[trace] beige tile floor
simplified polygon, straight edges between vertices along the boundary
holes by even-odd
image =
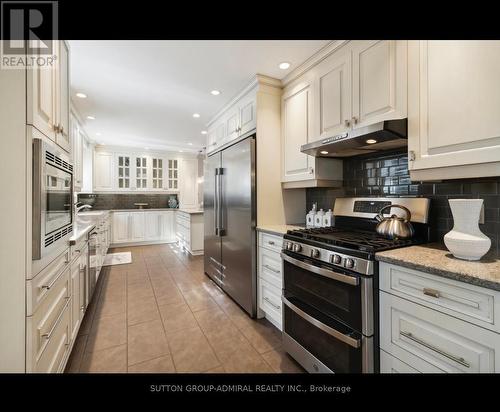
[[[104,268],[99,280],[93,300],[85,315],[65,372],[155,372],[162,373],[185,372],[207,372],[260,373],[303,372],[302,368],[282,350],[280,332],[266,320],[253,320],[212,282],[203,272],[203,256],[193,257],[183,252],[174,245],[151,245],[113,249],[109,252],[132,251],[132,263]]]

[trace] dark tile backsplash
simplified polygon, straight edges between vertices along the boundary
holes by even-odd
[[[492,239],[492,251],[500,257],[500,177],[477,179],[449,180],[438,182],[412,182],[409,175],[408,166],[408,160],[406,152],[387,152],[377,154],[344,159],[343,169],[344,177],[344,187],[340,189],[316,188],[309,188],[306,193],[307,209],[311,209],[313,203],[317,203],[319,208],[328,209],[333,207],[336,198],[340,197],[363,196],[380,196],[389,197],[410,196],[427,197],[431,199],[430,220],[433,241],[442,241],[444,235],[453,228],[452,214],[449,206],[448,199],[459,198],[484,198],[484,224],[480,224],[481,230]]]
[[[78,196],[78,201],[92,205],[93,210],[127,209],[138,209],[133,203],[148,203],[147,208],[168,208],[168,201],[171,196],[175,196],[177,199],[177,195],[167,194],[139,194],[141,193],[133,194],[90,194],[80,193]]]

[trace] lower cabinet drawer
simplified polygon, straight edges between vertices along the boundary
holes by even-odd
[[[391,374],[398,373],[419,373],[419,371],[415,369],[388,353],[380,349],[380,373],[387,373]]]
[[[36,363],[33,372],[50,373],[62,372],[64,368],[64,364],[63,363],[67,357],[70,344],[70,320],[69,307],[66,308],[45,349]]]
[[[421,372],[436,373],[440,372],[453,373],[492,373],[500,371],[500,335],[445,314],[381,291],[380,296],[380,348]]]
[[[26,283],[27,291],[26,289],[27,303],[26,301],[27,309],[27,316],[32,315],[38,307],[56,285],[62,272],[68,269],[68,264],[70,261],[70,249],[69,249],[59,256],[46,268]]]
[[[258,275],[267,281],[275,286],[280,289],[282,288],[282,262],[280,254],[265,248],[260,247],[258,248],[259,258]]]
[[[281,289],[274,286],[265,280],[261,278],[259,280],[259,305],[260,309],[266,313],[266,317],[270,317],[274,321],[275,325],[279,327],[280,330],[282,330],[282,312]]]
[[[262,247],[269,249],[276,252],[280,253],[283,247],[283,237],[281,236],[273,235],[263,232],[259,232],[259,246]]]

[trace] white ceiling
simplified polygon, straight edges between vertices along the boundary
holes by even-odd
[[[71,53],[71,88],[72,98],[85,123],[84,127],[91,139],[104,144],[168,150],[197,151],[205,145],[205,137],[201,133],[208,121],[258,73],[281,79],[325,45],[328,41],[304,41],[70,41]],[[291,63],[289,70],[280,70],[277,65],[284,61]],[[76,91],[87,94],[87,100],[75,97]],[[214,89],[222,91],[218,97],[209,93]],[[86,120],[87,115],[95,116],[95,120]],[[197,119],[192,117],[193,112],[202,116]]]

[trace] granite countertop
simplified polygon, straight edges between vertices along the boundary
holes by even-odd
[[[121,212],[140,211],[173,211],[178,210],[180,209],[174,208],[141,208],[143,209],[137,208],[130,208],[128,209],[110,209],[110,211],[115,212]]]
[[[75,220],[73,224],[73,235],[69,238],[70,245],[75,245],[94,228],[99,221],[110,212],[106,210],[100,211],[82,212],[76,215]]]
[[[293,230],[304,229],[306,224],[302,224],[298,223],[299,224],[287,225],[258,225],[257,228],[258,231],[267,232],[273,234],[282,235],[286,234],[288,230]]]
[[[181,209],[176,209],[182,212],[188,213],[191,214],[200,214],[204,213],[204,210],[202,209],[195,209],[179,208]]]
[[[493,254],[489,253],[479,261],[467,261],[456,258],[447,250],[443,244],[435,243],[425,245],[413,246],[375,253],[377,260],[413,269],[483,287],[500,291],[500,259]]]

